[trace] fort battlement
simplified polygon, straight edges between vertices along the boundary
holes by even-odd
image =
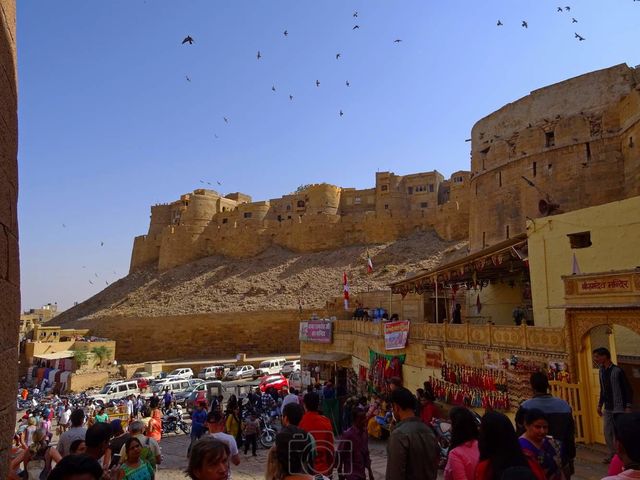
[[[257,255],[273,244],[298,252],[311,252],[332,249],[350,245],[391,241],[421,229],[435,229],[441,237],[450,240],[466,238],[468,229],[468,192],[469,172],[457,172],[449,181],[436,171],[401,176],[388,172],[377,172],[375,187],[368,189],[343,188],[325,183],[308,185],[296,192],[274,199],[252,202],[248,195],[237,193],[222,196],[213,190],[199,189],[183,195],[176,202],[152,206],[149,233],[135,238],[131,264],[132,271],[143,266],[154,265],[164,270],[208,256],[219,254],[239,258]]]

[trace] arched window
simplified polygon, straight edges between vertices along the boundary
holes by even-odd
[[[304,208],[305,206],[305,201],[303,200],[298,200],[297,203],[297,207],[300,208]]]

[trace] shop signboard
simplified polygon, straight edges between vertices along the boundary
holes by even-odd
[[[410,326],[410,321],[404,320],[405,321],[388,322],[384,324],[384,334],[385,350],[403,349],[406,347]]]
[[[333,323],[329,321],[317,320],[313,320],[307,321],[300,322],[299,340],[312,343],[332,343],[332,329]]]

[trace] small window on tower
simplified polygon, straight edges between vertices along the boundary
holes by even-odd
[[[389,209],[389,205],[387,204],[385,204],[384,207],[385,210],[388,210]]]
[[[228,218],[223,218],[222,220],[222,224],[227,224],[228,222]]]
[[[297,200],[297,207],[300,208],[304,208],[305,206],[305,202],[303,200],[299,200],[298,202]]]
[[[423,208],[428,208],[428,202],[421,202],[420,207]]]
[[[388,191],[388,185],[382,185],[381,187],[381,191]]]
[[[411,195],[413,194],[413,187],[408,187],[407,190],[408,194]]]
[[[549,131],[551,132],[545,132],[545,146],[547,147],[551,147],[555,146],[555,135],[554,131]]]
[[[252,216],[252,212],[245,212],[244,214],[244,218],[251,218]]]

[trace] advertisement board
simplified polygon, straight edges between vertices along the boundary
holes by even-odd
[[[301,341],[313,343],[332,343],[332,329],[333,323],[329,321],[317,320],[312,320],[310,321],[306,321],[300,322],[299,339]]]
[[[384,333],[385,349],[387,350],[402,349],[406,347],[410,327],[410,323],[407,319],[403,321],[397,321],[384,323]]]

